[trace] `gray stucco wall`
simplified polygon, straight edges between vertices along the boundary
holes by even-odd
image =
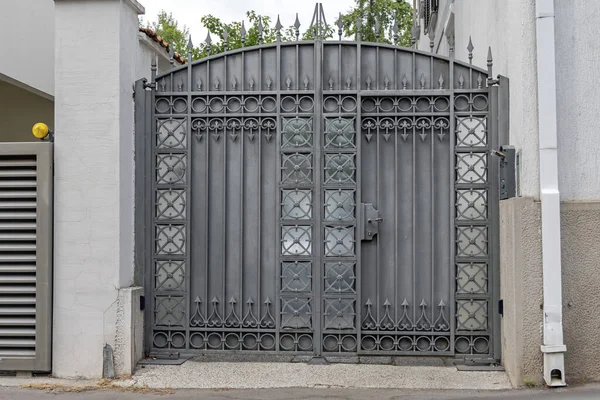
[[[525,379],[542,384],[542,355],[540,348],[542,341],[542,288],[541,217],[540,203],[529,197],[501,201],[501,296],[505,303],[505,314],[502,321],[502,342],[504,365],[514,387],[523,385]],[[600,313],[596,310],[600,300],[600,275],[598,271],[600,252],[598,241],[600,237],[600,202],[561,202],[561,213],[563,280],[563,327],[566,347],[565,368],[567,383],[600,380],[600,351],[597,346],[600,338]]]
[[[38,122],[45,122],[52,130],[54,127],[54,102],[6,82],[0,80],[0,142],[15,142],[38,141],[31,133],[32,126]]]

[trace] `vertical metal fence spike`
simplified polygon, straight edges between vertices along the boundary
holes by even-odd
[[[224,27],[222,35],[224,50],[225,51],[229,50],[228,49],[228,38],[229,40],[228,32],[226,27]]]
[[[299,29],[301,25],[299,19],[298,13],[296,13],[296,18],[294,24],[296,40],[298,41],[299,39],[300,31]]]
[[[440,76],[438,80],[439,85],[439,89],[443,89],[444,79],[441,73]]]
[[[380,38],[380,31],[381,25],[378,17],[375,17],[375,24],[374,28],[375,30],[375,34],[376,42],[379,42]]]
[[[488,49],[487,63],[488,75],[488,80],[492,80],[494,79],[493,74],[493,60],[491,46]]]
[[[281,30],[283,27],[280,20],[280,16],[278,15],[276,24],[275,28],[276,30],[277,42],[281,42]]]
[[[241,42],[243,48],[245,46],[246,38],[246,31],[244,21],[242,21],[241,26],[241,30],[240,35],[241,33]]]
[[[263,34],[264,29],[262,21],[262,16],[259,16],[258,27],[258,40],[259,44],[262,44],[263,42]]]
[[[337,24],[338,26],[338,34],[340,42],[342,40],[343,28],[343,21],[342,14],[340,11]]]
[[[406,90],[407,89],[407,85],[408,81],[406,73],[403,76],[402,80],[403,90]]]
[[[209,31],[205,40],[207,55],[210,55],[211,53],[211,46],[212,40],[210,34],[210,32]]]
[[[473,45],[471,36],[469,36],[469,41],[468,46],[467,46],[469,63],[472,64],[473,54],[474,47]]]
[[[193,54],[193,44],[192,40],[191,35],[189,35],[188,46],[188,58],[187,62],[190,63],[192,62]]]
[[[398,20],[397,17],[394,21],[393,28],[392,26],[393,38],[394,44],[397,45],[398,43],[399,36],[398,32],[399,32],[398,24]]]

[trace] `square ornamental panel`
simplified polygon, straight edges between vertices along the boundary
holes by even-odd
[[[287,148],[312,147],[313,129],[313,118],[298,118],[283,118],[282,137],[281,148]]]
[[[166,119],[157,119],[156,145],[158,149],[185,149],[187,145],[186,137],[187,127],[187,120],[179,118],[170,118]]]
[[[355,125],[355,118],[340,118],[334,119],[329,118],[325,120],[325,148],[355,148],[355,136],[356,132]]]
[[[312,162],[313,158],[312,154],[296,153],[291,154],[282,154],[281,167],[281,184],[301,185],[312,184],[313,180],[312,176],[313,170],[313,166]]]
[[[457,118],[456,135],[456,147],[487,147],[487,122],[486,118],[468,117]]]
[[[324,291],[328,294],[352,294],[356,293],[355,286],[356,281],[355,268],[356,264],[353,262],[341,262],[329,262],[325,264]]]
[[[283,262],[281,268],[281,292],[311,292],[312,288],[312,262],[294,261],[296,262]]]
[[[355,255],[355,226],[339,226],[335,227],[331,226],[325,226],[325,257],[351,257]]]
[[[312,190],[304,190],[296,189],[294,190],[282,190],[282,199],[281,204],[282,210],[281,214],[283,220],[310,220],[312,217]]]
[[[281,254],[284,256],[310,256],[312,253],[312,227],[303,225],[295,225],[291,226],[281,226]]]
[[[340,153],[336,154],[325,154],[325,184],[337,184],[341,185],[346,184],[355,184],[356,167],[355,162],[355,154]]]
[[[483,189],[458,189],[456,192],[456,219],[460,221],[467,220],[487,220],[487,190]]]
[[[345,190],[339,189],[337,190],[325,190],[325,220],[330,221],[355,221],[355,211],[356,207],[355,200],[355,190]]]

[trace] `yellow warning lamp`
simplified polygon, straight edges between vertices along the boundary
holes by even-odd
[[[46,138],[51,132],[49,128],[45,123],[39,122],[32,126],[32,134],[37,138],[42,140]]]

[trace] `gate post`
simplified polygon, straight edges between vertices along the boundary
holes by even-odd
[[[54,249],[55,267],[53,347],[53,372],[55,376],[96,378],[103,376],[103,346],[108,343],[114,351],[114,361],[117,374],[131,372],[136,360],[136,329],[142,329],[139,308],[133,307],[140,295],[139,289],[128,287],[133,283],[134,193],[133,131],[134,119],[132,92],[138,48],[138,15],[145,11],[136,0],[73,0],[67,1],[55,0],[56,41],[55,78],[55,198]]]

